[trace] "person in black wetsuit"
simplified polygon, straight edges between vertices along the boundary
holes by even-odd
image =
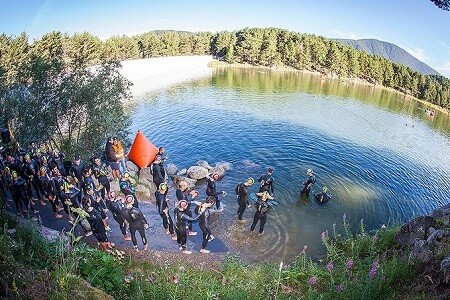
[[[273,168],[269,167],[267,170],[267,173],[260,176],[258,180],[259,183],[260,181],[260,186],[259,191],[260,193],[266,191],[268,191],[270,195],[272,195],[273,197],[274,191],[274,185],[273,172]]]
[[[135,207],[139,207],[138,202],[136,197],[136,193],[134,183],[134,179],[131,178],[131,175],[127,170],[122,176],[119,182],[120,191],[126,196],[131,195],[134,197],[133,206]]]
[[[75,182],[75,186],[80,190],[84,189],[83,188],[83,173],[85,166],[79,155],[75,155],[70,168],[69,171],[69,175],[72,176]],[[80,196],[81,198],[81,193],[80,192]],[[81,199],[80,198],[80,201],[81,203]]]
[[[29,209],[31,209],[31,212],[35,214],[39,213],[39,210],[36,210],[30,200],[27,190],[27,181],[20,177],[16,171],[11,171],[12,183],[12,188],[11,193],[16,206],[17,212],[20,216],[23,213],[29,213]],[[32,219],[36,219],[33,216]]]
[[[128,241],[132,239],[127,235],[127,225],[125,221],[124,212],[126,208],[125,205],[124,199],[119,199],[115,191],[110,191],[107,202],[109,210],[110,210],[112,214],[114,219],[119,225],[124,240]]]
[[[318,201],[320,203],[324,203],[330,200],[332,196],[333,195],[331,195],[327,193],[328,189],[325,185],[322,190],[322,192],[318,193],[317,192],[314,196],[317,202]]]
[[[165,171],[162,163],[162,159],[161,156],[157,155],[155,159],[155,160],[151,166],[151,172],[153,177],[153,181],[155,184],[156,188],[158,188],[161,184],[165,182]]]
[[[110,252],[113,247],[115,246],[114,243],[109,242],[104,224],[102,220],[101,212],[94,208],[91,197],[84,196],[82,200],[84,209],[89,215],[86,218],[89,223],[93,233],[96,238],[100,244],[102,250],[106,252]]]
[[[137,244],[136,235],[136,231],[138,231],[141,237],[144,246],[143,250],[147,250],[148,246],[145,231],[148,227],[147,221],[141,210],[133,205],[135,198],[133,195],[127,195],[125,199],[126,207],[124,214],[125,219],[129,222],[129,228],[134,249],[138,252],[139,250]]]
[[[104,162],[102,162],[99,156],[94,156],[93,161],[92,168],[92,172],[97,179],[99,183],[100,187],[97,187],[97,190],[100,190],[102,199],[105,199],[106,197],[109,193],[111,189],[110,186],[109,177],[108,179],[109,173],[109,169],[108,165]]]
[[[156,204],[158,211],[163,221],[163,226],[167,235],[171,233],[172,240],[176,240],[176,236],[174,230],[174,226],[173,221],[169,213],[168,201],[170,201],[165,197],[167,197],[168,189],[167,185],[165,183],[161,183],[159,186],[157,191],[155,192]]]
[[[198,196],[199,192],[195,190],[189,191],[187,182],[185,181],[180,181],[178,184],[178,188],[176,191],[176,196],[178,201],[184,200],[187,202],[187,206],[184,210],[184,214],[189,215],[187,216],[192,217],[192,213],[190,209],[191,204],[193,199]],[[192,228],[192,223],[190,220],[188,223],[189,230],[188,235],[192,236],[197,235],[197,232],[193,231]]]
[[[312,169],[308,169],[307,172],[308,179],[303,182],[303,188],[301,191],[301,195],[305,195],[309,196],[312,186],[316,181],[316,179],[314,173]]]
[[[216,205],[216,209],[219,209],[220,207],[220,200],[218,196],[221,194],[223,195],[226,193],[223,191],[217,192],[216,187],[216,182],[219,178],[220,177],[219,174],[215,173],[214,173],[208,178],[207,183],[206,192],[207,196],[210,196],[214,198],[215,200]]]
[[[246,207],[250,207],[251,205],[248,199],[249,191],[248,187],[254,184],[254,179],[250,177],[244,182],[237,185],[235,190],[237,195],[237,201],[239,205],[237,212],[238,218],[238,222],[243,223],[246,221],[242,219],[244,211],[245,211]]]
[[[187,241],[187,236],[188,222],[192,222],[197,220],[203,213],[204,211],[200,210],[199,215],[194,218],[185,213],[188,207],[188,202],[185,200],[180,200],[177,205],[174,211],[175,227],[177,235],[177,242],[179,245],[182,252],[186,254],[190,254],[193,252],[188,250],[186,245]]]
[[[202,245],[200,251],[202,253],[206,253],[204,254],[210,253],[210,250],[206,249],[206,247],[209,241],[214,239],[214,237],[211,233],[210,229],[209,228],[209,220],[210,212],[209,208],[214,205],[215,200],[216,201],[214,197],[210,196],[208,196],[205,202],[200,205],[196,206],[195,211],[198,216],[202,210],[204,213],[200,215],[199,220],[199,226],[202,231],[203,235]]]
[[[259,198],[257,202],[256,209],[256,211],[254,215],[253,222],[250,229],[251,233],[252,234],[259,220],[260,224],[259,235],[263,234],[265,224],[267,220],[267,212],[269,208],[269,205],[268,200],[270,200],[274,199],[269,193],[268,191],[265,191],[261,193],[256,193],[256,194]]]

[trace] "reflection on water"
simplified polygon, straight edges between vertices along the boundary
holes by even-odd
[[[377,228],[383,224],[404,221],[413,216],[430,212],[434,208],[449,201],[450,195],[449,116],[439,113],[432,119],[427,118],[420,104],[401,95],[371,86],[363,86],[297,73],[275,73],[259,70],[218,70],[211,78],[183,85],[158,94],[151,95],[134,108],[132,130],[141,129],[157,146],[165,145],[172,162],[182,169],[194,164],[199,160],[206,160],[211,164],[221,161],[231,162],[232,166],[224,178],[217,183],[219,190],[225,190],[228,194],[223,200],[226,206],[224,211],[214,222],[212,229],[214,234],[224,239],[233,251],[250,261],[274,259],[292,260],[306,244],[310,254],[324,253],[319,237],[322,231],[331,229],[333,223],[341,224],[343,212],[347,214],[354,229],[363,217],[369,230]],[[275,194],[280,204],[270,211],[264,235],[249,236],[254,207],[245,211],[246,224],[237,224],[235,218],[237,205],[234,191],[235,185],[250,176],[258,178],[269,165],[275,168]],[[329,203],[319,204],[308,198],[300,198],[299,193],[308,168],[313,168],[318,179],[313,190],[318,191],[326,184],[333,197]],[[198,187],[203,197],[206,187],[202,185]]]

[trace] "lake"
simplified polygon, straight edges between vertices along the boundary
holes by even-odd
[[[230,162],[231,168],[217,184],[218,190],[224,190],[229,194],[222,199],[225,206],[224,212],[215,216],[211,227],[213,234],[224,240],[231,251],[252,262],[271,260],[291,261],[299,254],[305,244],[309,255],[323,254],[325,250],[320,238],[322,231],[332,232],[333,224],[337,224],[337,230],[342,232],[342,217],[345,213],[353,231],[357,229],[362,219],[368,231],[377,229],[384,224],[389,225],[398,224],[418,215],[426,214],[450,201],[450,117],[438,111],[432,119],[426,115],[424,105],[401,94],[371,85],[361,85],[315,75],[292,72],[276,72],[265,69],[247,69],[217,68],[211,76],[141,96],[130,108],[133,120],[130,130],[134,133],[139,129],[157,146],[165,146],[169,155],[168,163],[174,163],[180,169],[195,165],[198,160],[206,160],[212,165],[218,162]],[[249,230],[255,209],[250,207],[244,214],[246,224],[237,224],[236,215],[237,204],[234,187],[248,177],[258,178],[270,166],[274,168],[275,195],[280,204],[270,211],[264,234],[249,236]],[[317,192],[327,185],[332,200],[324,204],[317,203],[313,198],[300,197],[301,184],[306,178],[307,168],[314,169],[317,181],[312,189]],[[199,182],[198,188],[202,196],[206,196],[204,182]],[[251,191],[258,191],[256,184],[251,187]],[[175,199],[173,188],[169,198]]]

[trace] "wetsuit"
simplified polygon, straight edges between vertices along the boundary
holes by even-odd
[[[141,237],[143,245],[147,245],[147,239],[145,233],[145,224],[148,224],[146,219],[142,212],[139,208],[135,207],[130,208],[132,209],[126,209],[124,212],[124,216],[126,220],[127,220],[129,224],[129,228],[131,236],[132,242],[135,248],[137,248],[136,231],[138,231]]]
[[[91,229],[98,241],[102,243],[108,242],[108,238],[106,232],[106,230],[104,224],[102,220],[101,212],[96,209],[92,207],[92,211],[87,211],[89,215],[89,216],[85,218],[88,220]]]
[[[167,193],[167,189],[165,193],[161,193],[157,190],[155,193],[156,203],[158,210],[159,213],[163,221],[163,225],[164,229],[169,230],[170,234],[174,234],[174,230],[173,223],[172,219],[168,211],[168,205],[166,199]]]
[[[203,237],[202,244],[202,249],[205,249],[212,234],[209,228],[209,223],[210,211],[208,207],[199,217],[199,226],[202,232],[202,239]],[[199,215],[200,206],[199,204],[195,209],[195,213]]]
[[[209,197],[210,196],[214,197],[216,205],[216,208],[219,209],[220,205],[220,201],[218,196],[223,192],[217,192],[216,187],[216,183],[214,179],[208,178],[207,182],[206,193]]]
[[[44,192],[40,190],[39,181],[37,175],[38,167],[35,161],[31,159],[29,161],[25,161],[22,167],[22,173],[27,182],[27,192],[30,199],[33,198],[32,190],[32,186],[35,191],[38,198],[41,199],[41,194]]]
[[[189,193],[188,189],[184,190],[186,191],[180,191],[182,190],[178,189],[176,191],[176,196],[178,201],[182,200],[186,200],[188,204],[184,212],[184,214],[189,215],[187,216],[192,217],[192,213],[190,209],[191,204],[192,200],[192,196]],[[188,224],[189,230],[192,231],[192,221],[189,221]]]
[[[316,179],[314,175],[309,175],[308,179],[303,183],[303,187],[304,186],[301,192],[302,195],[305,194],[309,196],[311,189],[312,185],[316,182]]]
[[[273,195],[274,191],[274,183],[273,185],[274,180],[272,175],[270,174],[264,174],[259,177],[258,182],[260,182],[260,185],[259,192],[263,192],[265,191],[269,192],[270,195]]]
[[[27,190],[27,181],[22,178],[18,177],[17,179],[13,180],[11,193],[18,213],[24,212],[28,212],[28,207],[31,206],[31,205]]]
[[[53,164],[56,165],[62,176],[66,177],[67,175],[67,173],[64,165],[64,161],[65,155],[62,153],[60,153],[57,157],[53,156],[50,160],[49,164]]]
[[[109,170],[107,164],[103,162],[102,162],[98,165],[94,163],[92,167],[92,170],[94,175],[102,186],[101,190],[100,190],[103,200],[110,191],[110,183],[108,178],[109,172]]]
[[[318,201],[320,203],[324,203],[331,199],[331,195],[330,195],[325,192],[319,192],[321,193],[316,193],[314,197],[315,197],[316,201]]]
[[[76,187],[81,190],[83,187],[83,183],[82,185],[83,179],[83,172],[85,167],[83,162],[81,160],[79,164],[72,162],[72,164],[69,170],[69,174],[73,177],[77,179],[77,182]]]
[[[115,201],[108,200],[108,206],[113,216],[114,220],[118,223],[123,236],[126,236],[126,226],[124,214],[125,209],[126,209],[124,205],[121,201],[120,199],[116,199]]]
[[[186,228],[187,230],[190,224],[191,227],[192,222],[198,219],[201,215],[201,214],[194,218],[186,213],[186,211],[182,211],[177,207],[174,211],[175,227],[177,235],[177,243],[180,245],[181,249],[179,250],[185,250],[186,248],[187,236],[187,232]]]
[[[161,183],[165,182],[165,172],[163,167],[162,164],[158,164],[154,163],[153,165],[152,163],[152,168],[153,182],[155,183],[157,190]]]
[[[269,208],[269,204],[265,201],[261,200],[258,200],[257,205],[257,209],[254,215],[253,222],[251,226],[251,231],[253,232],[258,222],[259,220],[260,222],[260,226],[259,233],[263,233],[265,224],[267,219],[267,212]]]
[[[247,205],[250,205],[248,198],[249,191],[247,186],[243,183],[241,183],[237,185],[236,190],[237,197],[237,201],[239,205],[237,213],[238,215],[238,219],[242,221],[242,217]]]
[[[134,197],[134,201],[133,206],[135,207],[139,207],[137,198],[135,194],[135,188],[133,184],[129,181],[124,179],[121,179],[119,183],[120,190],[125,196],[130,195],[131,195]]]

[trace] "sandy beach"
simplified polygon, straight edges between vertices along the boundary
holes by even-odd
[[[141,94],[166,88],[173,85],[198,78],[211,76],[213,70],[208,67],[208,63],[212,61],[212,56],[185,56],[163,57],[123,61],[122,64],[121,74],[134,83],[130,90],[135,98]]]

